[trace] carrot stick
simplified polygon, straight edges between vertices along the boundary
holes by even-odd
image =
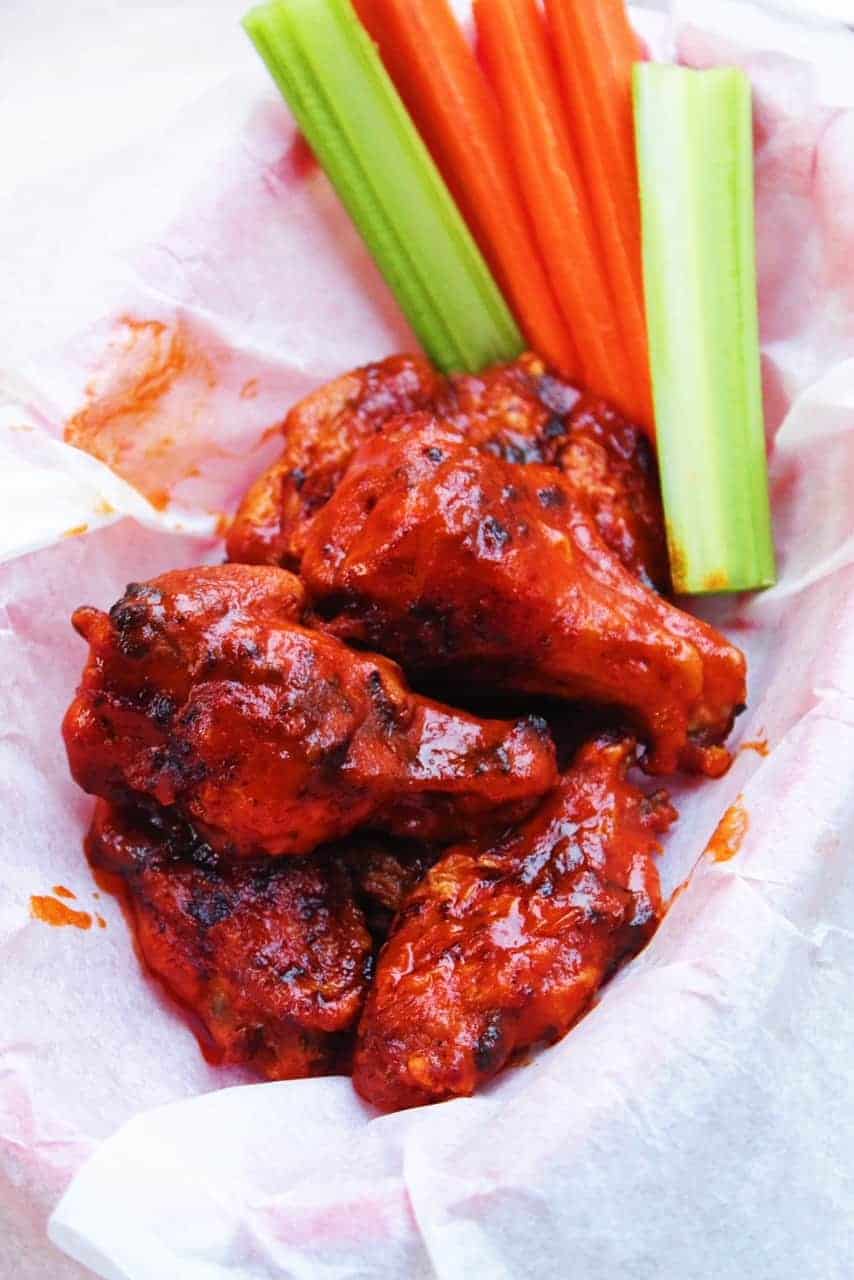
[[[536,0],[475,0],[475,19],[485,59],[509,138],[516,170],[526,197],[540,250],[579,355],[582,379],[588,389],[605,396],[625,412],[632,413],[631,377],[601,259],[591,211],[566,123],[558,78]]]
[[[633,127],[632,68],[642,57],[641,47],[630,24],[624,0],[544,0],[568,112],[567,117],[594,218],[624,346],[633,372],[634,416],[651,428],[653,420],[648,351],[645,326],[641,257],[640,210]]]
[[[551,365],[568,378],[578,377],[578,360],[573,343],[539,255],[501,127],[496,102],[447,0],[355,0],[356,11],[379,48],[383,62],[456,200],[531,345]]]

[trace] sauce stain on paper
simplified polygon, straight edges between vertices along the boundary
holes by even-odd
[[[204,442],[212,393],[218,384],[217,368],[212,358],[181,318],[168,322],[121,317],[100,365],[86,389],[86,404],[69,420],[65,432],[66,442],[97,457],[146,496],[160,510],[169,505],[172,486],[194,474]]]
[[[57,927],[73,927],[84,930],[90,929],[92,925],[92,918],[89,913],[72,909],[64,901],[48,896],[33,895],[30,899],[30,911],[32,917],[52,926]]]
[[[728,809],[719,823],[705,851],[715,862],[730,861],[739,851],[749,827],[749,815],[740,796],[733,805]]]

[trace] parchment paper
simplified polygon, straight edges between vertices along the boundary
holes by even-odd
[[[58,726],[86,655],[66,622],[77,603],[110,604],[128,580],[222,556],[218,519],[276,450],[266,433],[294,398],[338,371],[413,343],[322,177],[307,162],[262,67],[234,25],[243,3],[146,8],[134,5],[9,7],[2,85],[21,128],[4,132],[4,171],[17,177],[0,198],[4,300],[0,313],[0,845],[0,1277],[65,1280],[92,1274],[127,1280],[569,1278],[655,1280],[842,1280],[854,1267],[854,1090],[851,1083],[854,878],[854,175],[854,37],[840,28],[791,26],[746,4],[679,2],[673,31],[639,14],[650,42],[696,65],[739,62],[756,84],[758,222],[765,385],[781,582],[765,596],[705,605],[751,657],[751,705],[738,739],[768,744],[768,755],[746,748],[722,782],[674,786],[682,816],[662,861],[668,891],[690,876],[649,948],[613,981],[573,1034],[473,1099],[378,1119],[342,1079],[262,1085],[207,1067],[182,1019],[140,971],[119,909],[95,887],[79,847],[91,804],[69,781]],[[750,828],[737,856],[721,863],[702,853],[724,811],[741,794]],[[30,915],[30,895],[52,895],[56,884],[71,890],[92,928],[52,928]],[[62,441],[68,420],[126,477]]]

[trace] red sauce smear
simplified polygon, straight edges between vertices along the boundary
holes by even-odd
[[[70,926],[85,930],[91,929],[92,923],[92,917],[88,913],[72,909],[63,902],[49,896],[32,895],[30,899],[30,908],[32,917],[57,928]]]
[[[749,827],[749,816],[740,796],[726,812],[717,827],[706,849],[706,853],[718,862],[729,861],[739,852]]]

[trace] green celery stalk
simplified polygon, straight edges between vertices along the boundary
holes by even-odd
[[[775,562],[769,498],[761,387],[756,278],[751,91],[747,76],[735,69],[696,70],[646,63],[634,68],[634,100],[642,214],[645,295],[656,418],[658,451],[674,588],[693,594],[765,588],[775,582]]]
[[[349,0],[273,0],[249,11],[242,22],[381,270],[429,357],[442,371],[478,371],[487,365],[515,358],[524,348],[524,340],[485,262]]]

